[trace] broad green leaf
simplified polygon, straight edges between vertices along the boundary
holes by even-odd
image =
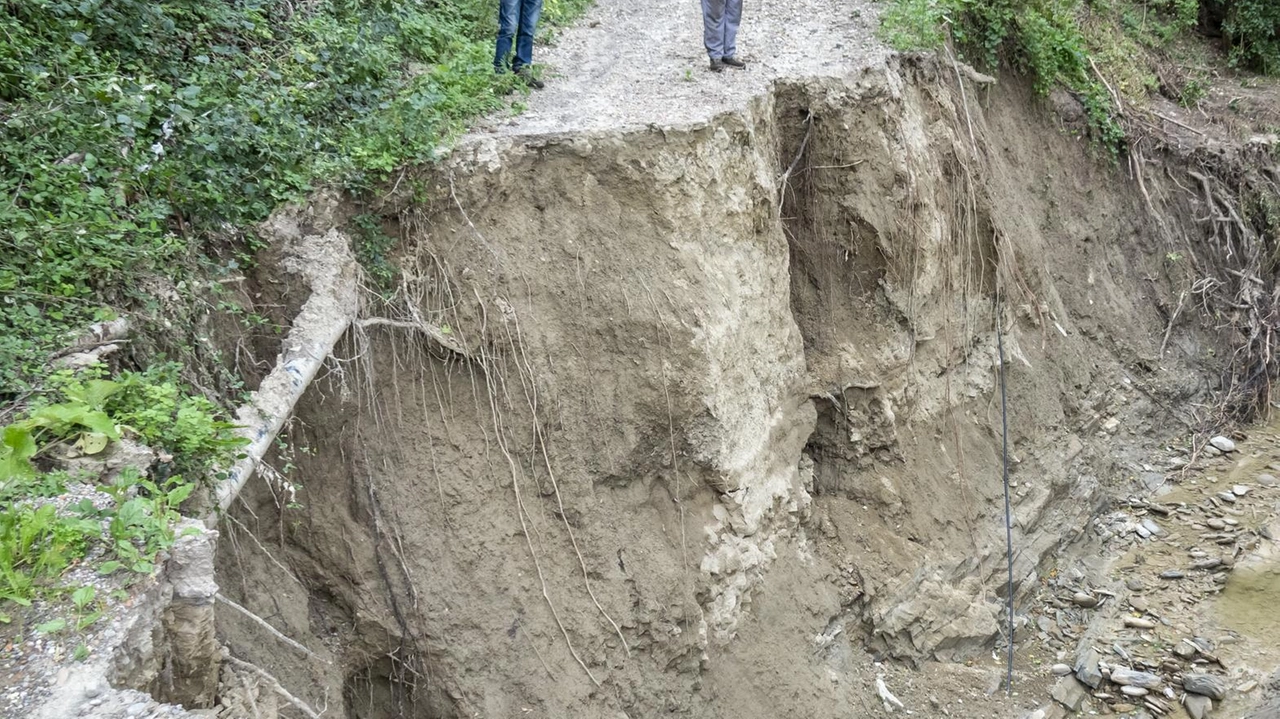
[[[81,452],[86,455],[93,455],[102,452],[107,446],[109,441],[106,435],[99,432],[89,432],[81,435],[80,440],[76,443]]]
[[[36,631],[42,634],[49,634],[58,632],[66,627],[66,620],[62,618],[59,618],[43,623],[35,627]]]
[[[96,589],[90,585],[85,585],[76,590],[72,595],[72,601],[77,607],[82,609],[86,606],[93,602],[96,597]]]
[[[169,491],[167,497],[169,504],[175,507],[187,499],[195,488],[195,484],[187,484]]]
[[[16,425],[11,425],[4,428],[0,442],[12,452],[12,456],[18,459],[25,460],[35,455],[37,448],[34,438],[29,429]]]

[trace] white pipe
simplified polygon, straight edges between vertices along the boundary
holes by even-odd
[[[237,411],[240,434],[250,440],[243,457],[229,468],[226,476],[214,487],[218,512],[225,512],[254,472],[301,397],[336,344],[358,313],[358,268],[346,237],[334,229],[323,236],[298,237],[292,243],[292,255],[284,264],[285,269],[304,276],[310,286],[311,294],[292,323],[276,365],[247,403]],[[216,512],[205,520],[210,527],[218,521]]]

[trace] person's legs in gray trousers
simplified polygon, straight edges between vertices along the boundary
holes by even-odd
[[[736,52],[736,35],[741,20],[742,0],[701,0],[704,24],[704,44],[710,59],[714,63],[726,57],[734,57]]]
[[[743,0],[724,0],[724,28],[722,52],[722,58],[736,58],[736,36],[741,21]]]
[[[704,27],[704,44],[710,60],[714,62],[720,60],[724,55],[725,13],[727,0],[701,0],[702,4]]]

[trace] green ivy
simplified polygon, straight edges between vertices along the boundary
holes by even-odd
[[[0,402],[20,395],[40,373],[47,353],[64,345],[70,333],[129,308],[154,305],[145,278],[158,275],[177,287],[189,286],[203,273],[202,252],[227,230],[261,220],[282,203],[300,199],[318,183],[370,188],[401,164],[429,160],[440,143],[477,114],[497,107],[511,80],[493,77],[491,53],[496,11],[489,0],[442,0],[426,3],[356,0],[26,0],[5,3],[0,17],[0,206]],[[553,22],[581,9],[583,0],[549,0],[546,15]]]

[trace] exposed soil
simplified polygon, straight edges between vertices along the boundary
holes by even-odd
[[[1220,252],[1197,222],[1205,213],[1180,154],[1151,152],[1142,187],[1073,135],[1070,97],[1048,104],[1013,77],[996,84],[937,59],[895,57],[874,42],[870,6],[809,0],[749,6],[741,40],[749,70],[714,75],[704,70],[695,3],[603,3],[546,54],[551,83],[516,116],[494,118],[462,141],[442,169],[406,169],[376,212],[400,238],[404,281],[391,297],[365,296],[361,315],[300,402],[264,474],[248,483],[219,529],[218,590],[258,618],[217,606],[218,638],[229,658],[213,708],[223,717],[297,717],[300,703],[340,719],[495,717],[880,717],[1062,717],[1072,696],[1093,711],[1116,712],[1120,690],[1098,682],[1102,698],[1049,668],[1095,645],[1110,665],[1158,670],[1163,690],[1197,665],[1228,680],[1230,695],[1213,717],[1269,716],[1277,658],[1265,599],[1274,589],[1276,490],[1252,478],[1280,454],[1267,436],[1209,463],[1187,442],[1214,401],[1231,341],[1206,300],[1182,305],[1194,277],[1172,257],[1183,251]],[[999,384],[1008,379],[1016,663],[1012,696],[1003,692],[1007,592]],[[280,247],[338,236],[346,209],[329,203],[292,217]],[[1212,555],[1231,562],[1164,581],[1157,574]],[[1238,483],[1250,486],[1230,503],[1208,497]],[[1154,539],[1135,535],[1143,518],[1161,525]],[[1198,637],[1212,641],[1183,657],[1177,644]],[[1122,613],[1154,625],[1122,628]]]
[[[1184,281],[1139,189],[1089,156],[1023,87],[960,88],[950,66],[894,59],[877,68],[783,82],[708,122],[540,135],[535,117],[518,133],[466,139],[445,174],[412,178],[443,189],[436,200],[394,195],[381,212],[403,238],[409,277],[396,303],[366,309],[399,324],[366,324],[303,404],[290,434],[304,508],[291,511],[261,485],[251,485],[238,518],[260,541],[224,544],[223,587],[332,663],[296,661],[254,641],[261,632],[228,616],[221,630],[236,654],[267,667],[317,705],[341,685],[346,716],[842,716],[888,714],[875,689],[877,677],[918,716],[1018,716],[1051,707],[1049,666],[1086,636],[1079,631],[1041,647],[1036,610],[1063,588],[1053,570],[1096,550],[1090,522],[1114,499],[1157,486],[1192,418],[1184,405],[1209,401],[1221,338],[1194,314],[1168,319]],[[999,445],[997,316],[1008,368],[1020,651],[1013,698],[1000,693],[1005,556]],[[1169,192],[1167,218],[1193,224],[1195,204]],[[1106,563],[1083,563],[1066,582],[1102,581]]]

